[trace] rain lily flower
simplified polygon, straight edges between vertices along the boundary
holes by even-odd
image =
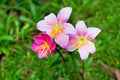
[[[45,57],[49,54],[51,54],[54,50],[55,52],[56,45],[55,44],[50,37],[50,36],[44,33],[39,34],[41,35],[35,36],[34,37],[34,42],[31,47],[32,50],[38,53],[38,57],[40,58],[44,58]]]
[[[87,28],[85,23],[83,22],[85,21],[80,21],[76,24],[75,28],[76,26],[76,34],[74,35],[70,35],[70,40],[66,49],[69,51],[73,51],[77,49],[78,49],[78,51],[82,60],[86,60],[88,57],[89,53],[95,53],[96,49],[94,43],[90,41],[96,38],[95,37],[102,31],[98,28],[93,28],[95,27]]]
[[[41,31],[46,32],[50,37],[54,38],[55,42],[60,46],[63,48],[65,48],[67,45],[69,41],[69,35],[67,34],[74,34],[75,32],[75,30],[73,26],[69,23],[67,23],[68,20],[71,14],[72,10],[72,8],[70,7],[66,7],[62,9],[61,9],[56,18],[56,15],[52,13],[48,15],[44,18],[44,20],[39,21],[37,24],[37,29]]]

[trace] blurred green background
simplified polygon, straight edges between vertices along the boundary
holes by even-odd
[[[40,20],[45,18],[43,17],[49,14],[49,13],[53,13],[57,14],[62,7],[68,6],[72,7],[73,11],[70,18],[69,22],[70,22],[74,25],[80,20],[84,20],[89,28],[89,26],[95,27],[99,27],[102,31],[94,41],[96,45],[97,49],[96,53],[94,55],[90,55],[88,59],[85,62],[85,70],[86,80],[115,80],[113,77],[109,76],[110,71],[108,70],[104,70],[100,64],[101,61],[107,64],[108,68],[114,67],[116,69],[120,69],[120,4],[119,0],[0,0],[0,80],[81,80],[82,64],[81,60],[79,56],[79,53],[75,52],[73,52],[72,56],[73,56],[75,63],[75,69],[74,67],[71,56],[64,50],[60,50],[64,56],[66,60],[66,68],[64,68],[61,57],[59,56],[58,52],[48,56],[48,58],[44,59],[39,59],[36,53],[31,50],[30,47],[33,41],[33,35],[37,35],[41,32],[36,29],[36,23]]]

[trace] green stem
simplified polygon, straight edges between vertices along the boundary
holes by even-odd
[[[71,55],[73,66],[73,74],[74,78],[78,76],[76,76],[77,73],[76,68],[77,68],[75,63],[75,59],[74,58],[73,53],[69,52],[70,57]]]
[[[57,51],[62,59],[62,62],[65,69],[65,78],[67,73],[68,75],[67,68],[65,61],[66,63],[66,61],[58,48],[57,47]]]
[[[57,50],[57,51],[61,57],[64,63],[65,63],[65,60],[63,56],[59,50]]]
[[[76,69],[75,60],[72,53],[70,52],[69,51],[70,56],[71,56],[74,67],[74,71],[76,72]]]
[[[82,79],[85,80],[85,63],[86,62],[82,61]]]

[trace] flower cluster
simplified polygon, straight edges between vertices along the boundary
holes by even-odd
[[[77,25],[76,23],[75,27],[71,24],[66,21],[68,21],[72,11],[72,8],[70,7],[66,7],[62,9],[61,9],[58,14],[56,17],[56,15],[52,13],[46,16],[45,16],[44,20],[40,20],[37,24],[37,29],[43,32],[40,35],[36,36],[34,36],[34,42],[31,47],[31,49],[38,53],[38,57],[40,58],[44,58],[45,57],[49,54],[53,53],[54,52],[56,48],[56,44],[65,49],[71,52],[77,49],[80,54],[80,56],[82,60],[86,60],[88,57],[89,53],[95,53],[96,49],[94,43],[90,40],[92,40],[99,34],[101,30],[98,28],[90,27],[92,28],[87,28],[85,23],[82,20],[77,22]]]

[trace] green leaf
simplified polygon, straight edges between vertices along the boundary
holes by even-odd
[[[28,17],[24,16],[21,15],[20,18],[20,20],[26,22],[34,25],[34,22],[30,19]]]
[[[0,37],[0,41],[5,40],[10,41],[14,41],[14,37],[9,35],[1,35]]]
[[[1,50],[3,54],[8,55],[9,54],[9,50],[4,47],[2,47]]]

